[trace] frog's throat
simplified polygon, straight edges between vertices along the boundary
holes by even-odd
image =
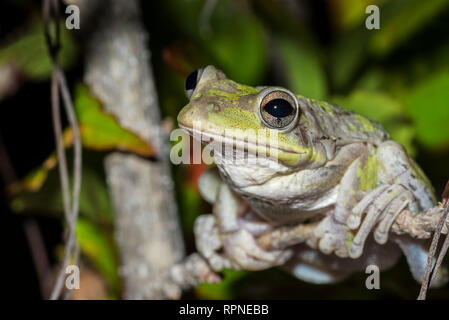
[[[218,134],[196,130],[190,127],[179,124],[180,128],[186,131],[191,136],[204,144],[213,143],[219,144],[225,146],[230,146],[255,154],[269,155],[271,157],[279,157],[279,160],[283,160],[283,158],[289,158],[289,156],[293,156],[298,159],[301,159],[310,157],[310,152],[299,152],[296,150],[291,150],[287,148],[279,146],[279,143],[274,144],[274,146],[261,143],[255,139],[250,139],[246,140],[235,137]]]

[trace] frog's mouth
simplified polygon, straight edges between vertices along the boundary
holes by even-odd
[[[284,145],[279,142],[279,139],[256,139],[258,138],[249,136],[245,139],[239,138],[237,135],[233,136],[222,133],[218,133],[195,130],[194,128],[179,124],[180,128],[184,130],[195,139],[206,145],[210,145],[211,149],[222,152],[231,147],[232,145],[232,150],[237,150],[242,151],[247,154],[252,154],[257,157],[272,158],[275,160],[293,160],[289,158],[295,157],[299,159],[303,156],[307,155],[307,152],[298,152],[298,150],[293,150]]]

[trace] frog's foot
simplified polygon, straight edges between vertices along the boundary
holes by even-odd
[[[323,219],[318,225],[314,231],[314,237],[308,242],[309,246],[314,247],[318,247],[320,251],[326,254],[329,254],[333,252],[338,256],[343,258],[348,257],[348,253],[346,244],[348,240],[349,233],[347,227],[340,223],[331,215]]]
[[[386,185],[378,187],[368,194],[353,208],[352,213],[348,218],[347,223],[349,228],[358,230],[349,248],[349,256],[352,258],[358,258],[363,252],[363,248],[366,238],[377,224],[377,227],[374,236],[376,241],[381,244],[385,244],[388,239],[388,233],[390,228],[398,214],[406,207],[416,205],[413,194],[402,185],[396,184],[394,185]],[[362,214],[366,214],[362,222]]]
[[[194,230],[196,245],[198,251],[208,262],[211,267],[214,271],[219,271],[223,269],[232,267],[231,261],[221,254],[217,253],[222,251],[222,244],[216,222],[216,218],[211,214],[209,215],[202,215],[198,217],[195,221]]]
[[[257,243],[253,235],[247,230],[242,228],[235,231],[220,235],[216,219],[214,215],[204,215],[197,218],[195,222],[195,229],[196,245],[199,252],[207,259],[213,270],[219,271],[225,268],[229,268],[249,270],[260,270],[275,266],[282,265],[291,257],[292,253],[290,250],[279,250],[267,251],[262,249]]]
[[[261,248],[257,243],[253,235],[247,229],[239,229],[239,230],[232,232],[223,235],[223,244],[226,254],[239,268],[247,270],[260,270],[275,266],[282,265],[292,256],[292,250],[276,250],[268,251]]]

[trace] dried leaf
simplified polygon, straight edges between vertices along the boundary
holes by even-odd
[[[114,115],[108,113],[102,109],[100,101],[92,96],[91,96],[87,87],[83,85],[78,85],[75,91],[75,109],[80,127],[82,142],[84,147],[99,150],[119,149],[119,150],[132,152],[144,156],[153,156],[155,152],[154,148],[146,141],[130,130],[122,127]]]

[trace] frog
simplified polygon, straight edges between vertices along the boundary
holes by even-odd
[[[281,267],[303,281],[318,284],[329,284],[341,281],[353,273],[373,265],[382,270],[390,269],[404,254],[414,279],[421,283],[427,259],[428,242],[405,235],[390,234],[390,228],[400,212],[406,209],[415,213],[433,207],[436,201],[432,185],[418,165],[398,142],[394,141],[381,125],[367,118],[332,103],[311,99],[279,86],[248,86],[229,79],[221,70],[210,65],[192,72],[186,79],[185,88],[189,102],[179,113],[177,119],[179,127],[208,148],[216,164],[201,175],[198,184],[200,194],[212,207],[212,213],[198,216],[195,222],[194,231],[197,250],[215,271],[231,268],[245,270],[261,270],[273,267]],[[278,229],[281,238],[283,226],[310,226],[313,235],[303,242],[280,249],[268,249],[259,245],[257,238]],[[443,286],[448,280],[447,271],[441,267],[432,283],[433,287]]]

